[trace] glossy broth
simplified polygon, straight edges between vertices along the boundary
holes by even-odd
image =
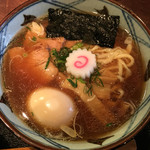
[[[127,102],[131,101],[137,108],[141,101],[143,94],[144,89],[143,70],[143,65],[141,55],[139,50],[135,44],[133,44],[133,50],[131,54],[134,58],[136,63],[131,67],[132,73],[130,77],[125,80],[126,81],[120,84],[125,93],[121,99],[117,100],[113,98],[109,100],[101,99],[101,101],[106,107],[110,108],[110,112],[114,113],[116,118],[116,122],[112,124],[112,122],[105,124],[99,121],[91,112],[81,99],[79,95],[78,95],[73,91],[64,88],[60,88],[59,83],[59,76],[49,83],[42,84],[36,80],[31,75],[26,72],[22,68],[19,70],[14,68],[19,66],[16,65],[13,69],[10,70],[10,58],[8,54],[9,49],[15,47],[23,45],[23,40],[28,29],[24,28],[14,38],[8,47],[8,51],[5,53],[3,61],[2,73],[4,82],[4,91],[7,96],[9,104],[14,113],[15,113],[26,123],[32,128],[36,131],[47,136],[56,138],[62,131],[44,127],[39,124],[34,118],[34,114],[27,112],[27,100],[32,91],[39,88],[44,87],[52,87],[61,90],[72,98],[78,109],[78,113],[76,117],[76,129],[78,133],[82,138],[79,137],[75,139],[71,138],[73,140],[89,139],[93,139],[101,136],[109,132],[110,132],[119,127],[131,117],[132,113],[127,113],[124,116],[120,115],[118,109],[120,109],[121,101]],[[124,40],[130,35],[126,31],[119,28],[116,40],[115,47],[118,46],[125,48]],[[47,18],[43,20],[39,22],[45,27],[47,23]],[[70,138],[67,134],[63,133],[63,139],[70,139]],[[114,100],[117,103],[115,107],[109,107]],[[20,59],[18,56],[17,60],[19,65]],[[86,44],[84,45],[87,47],[90,45]],[[73,125],[69,126],[73,128]],[[110,105],[108,104],[110,101]]]

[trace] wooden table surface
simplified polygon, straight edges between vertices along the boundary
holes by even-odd
[[[131,10],[141,18],[141,21],[142,19],[150,30],[150,6],[149,2],[150,2],[149,0],[114,0],[120,3],[125,6]],[[15,8],[26,1],[28,0],[0,0],[0,21],[10,12]],[[134,146],[133,149],[132,148],[133,140],[132,143],[127,147],[129,148],[125,147],[122,150],[128,149],[132,150],[131,149],[134,150]],[[121,150],[122,149],[119,149],[117,150]],[[28,148],[26,149],[31,149],[29,148]]]

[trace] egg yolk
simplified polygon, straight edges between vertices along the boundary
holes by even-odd
[[[30,96],[28,100],[28,108],[29,112],[33,114],[34,119],[36,119],[36,121],[48,127],[57,129],[61,127],[60,126],[64,125],[68,125],[72,122],[75,112],[75,107],[73,102],[71,98],[66,94],[60,91],[53,88],[40,88],[42,89],[35,90]]]

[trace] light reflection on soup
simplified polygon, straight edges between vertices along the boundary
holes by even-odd
[[[96,138],[114,130],[128,120],[138,106],[142,98],[144,87],[142,59],[140,53],[129,35],[126,31],[119,28],[114,48],[107,48],[85,44],[80,41],[67,41],[64,37],[54,38],[46,38],[44,28],[46,26],[47,18],[40,22],[43,26],[33,23],[28,24],[28,29],[24,28],[14,39],[9,46],[7,51],[4,56],[2,69],[4,82],[5,84],[4,91],[8,98],[9,104],[13,111],[25,122],[36,131],[53,138],[74,140]],[[72,47],[85,48],[92,53],[96,55],[97,68],[91,73],[89,77],[85,79],[77,78],[66,71],[65,64],[62,60],[60,53],[66,56],[65,60],[73,50]],[[34,96],[34,100],[30,98]]]

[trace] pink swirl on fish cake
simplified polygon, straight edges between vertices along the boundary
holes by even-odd
[[[81,58],[85,59],[85,62],[79,61],[78,60],[74,62],[74,66],[77,68],[83,68],[87,65],[89,60],[88,59],[86,56],[81,56],[83,55],[79,56],[76,58]]]

